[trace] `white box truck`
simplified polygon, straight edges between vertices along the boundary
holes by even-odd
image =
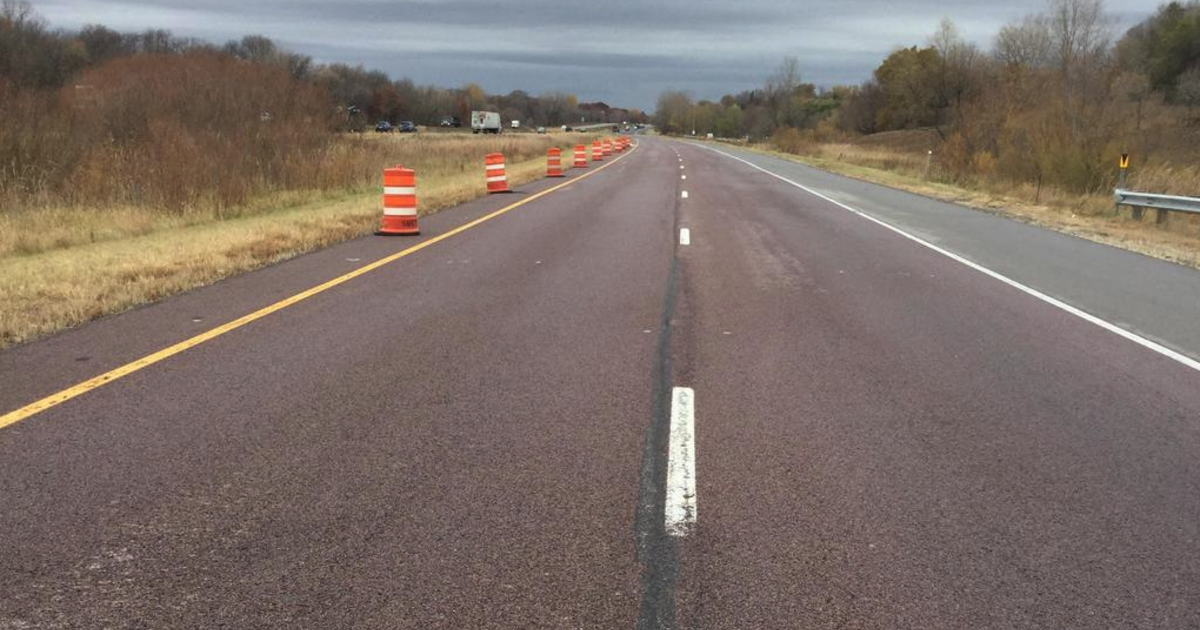
[[[500,134],[502,126],[500,114],[496,112],[480,111],[471,111],[471,127],[473,133],[489,133]]]

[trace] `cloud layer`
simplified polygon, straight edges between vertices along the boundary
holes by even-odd
[[[496,93],[520,88],[535,93],[553,90],[573,91],[584,100],[604,100],[614,104],[652,109],[657,95],[666,88],[685,89],[704,99],[760,85],[773,67],[787,54],[800,58],[805,80],[822,85],[862,82],[885,54],[898,46],[923,43],[944,16],[953,20],[965,37],[986,47],[1002,24],[1043,8],[1043,0],[959,0],[952,4],[922,0],[654,0],[609,0],[580,3],[540,0],[500,3],[489,0],[260,0],[254,3],[232,0],[51,0],[35,2],[35,8],[56,26],[73,29],[94,22],[127,31],[166,27],[176,33],[221,42],[248,34],[262,34],[324,62],[359,63],[419,82],[451,87],[473,81]],[[1153,3],[1135,0],[1110,0],[1108,8],[1123,29],[1154,11]]]

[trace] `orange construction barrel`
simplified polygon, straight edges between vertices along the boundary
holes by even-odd
[[[377,234],[384,235],[415,235],[419,233],[417,210],[416,183],[415,170],[398,167],[383,169],[383,214],[380,227]]]
[[[509,192],[505,170],[505,159],[502,153],[493,153],[485,156],[485,169],[487,188],[488,194],[497,193]]]
[[[557,147],[550,147],[547,152],[547,177],[564,177],[561,161],[561,149]]]

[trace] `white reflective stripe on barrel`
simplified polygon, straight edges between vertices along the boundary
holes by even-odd
[[[385,207],[382,212],[386,216],[407,216],[416,217],[417,213],[416,208],[395,208]]]
[[[502,175],[499,176],[487,177],[487,182],[491,182],[506,181],[506,176]]]
[[[415,187],[396,187],[384,186],[384,195],[413,195],[417,192]]]
[[[493,164],[489,165],[486,165],[486,170],[500,170],[504,169],[505,164]]]

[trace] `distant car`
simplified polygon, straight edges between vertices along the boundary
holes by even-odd
[[[461,121],[458,117],[454,116],[446,116],[441,119],[439,126],[443,127],[456,128],[460,128],[462,125]]]
[[[413,122],[409,121],[401,121],[398,125],[397,130],[401,133],[413,133],[417,132],[417,127]]]
[[[536,130],[538,134],[546,134],[547,132],[545,127],[541,127],[537,127],[537,130]]]
[[[375,131],[381,133],[389,133],[393,130],[393,126],[387,121],[379,121],[375,127]]]

